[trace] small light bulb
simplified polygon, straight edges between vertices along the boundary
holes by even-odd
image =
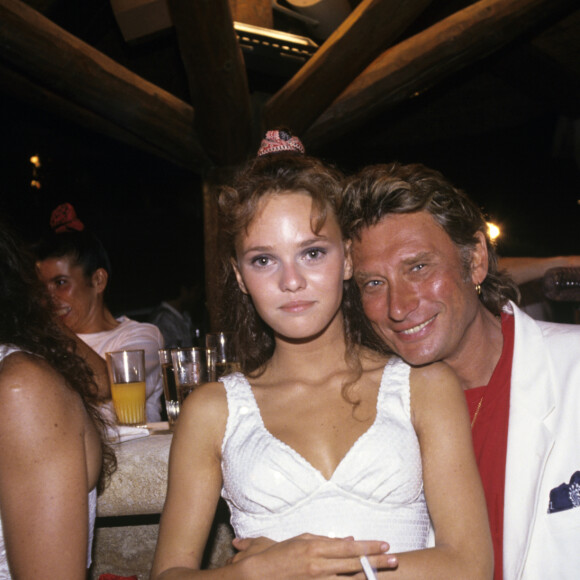
[[[491,240],[495,240],[496,238],[500,236],[501,232],[498,226],[490,222],[487,222],[488,230],[488,234]]]

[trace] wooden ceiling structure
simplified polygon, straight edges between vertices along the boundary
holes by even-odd
[[[549,102],[564,115],[577,120],[580,112],[580,9],[576,0],[351,0],[352,13],[296,73],[265,99],[250,92],[245,61],[232,22],[244,18],[252,24],[269,26],[272,21],[271,0],[167,0],[180,53],[188,94],[179,96],[151,82],[51,20],[51,14],[74,9],[80,0],[0,0],[0,92],[208,177],[239,164],[255,151],[258,137],[266,127],[287,126],[300,136],[311,153],[323,152],[330,143],[359,130],[378,116],[444,84],[454,75],[495,54],[503,54],[494,64],[496,73],[506,75],[521,88]],[[214,201],[210,185],[204,191],[206,258],[215,256],[216,226]],[[209,289],[217,287],[213,272],[206,272]]]

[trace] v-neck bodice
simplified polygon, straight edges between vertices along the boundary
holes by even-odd
[[[377,411],[374,423],[357,439],[328,480],[302,456],[267,430],[249,382],[242,374],[237,373],[223,378],[228,400],[228,418],[222,448],[222,468],[224,480],[222,495],[229,505],[237,537],[265,536],[278,541],[306,532],[333,537],[353,536],[357,539],[368,539],[389,541],[392,553],[426,547],[430,524],[423,492],[421,459],[419,445],[410,417],[409,366],[394,356],[384,368],[377,401]]]

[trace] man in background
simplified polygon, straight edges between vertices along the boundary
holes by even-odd
[[[77,341],[79,352],[93,369],[102,397],[110,397],[110,390],[104,357],[108,351],[144,349],[145,353],[146,373],[146,412],[148,422],[161,421],[161,408],[162,380],[158,349],[163,348],[163,337],[155,325],[133,321],[125,316],[115,318],[105,304],[105,295],[111,271],[109,258],[100,240],[85,229],[69,204],[64,204],[54,211],[50,222],[54,232],[41,241],[35,248],[38,275],[46,285],[52,298],[54,308],[63,325],[73,334]]]
[[[199,282],[190,280],[183,280],[176,288],[170,299],[164,300],[155,308],[148,318],[148,321],[158,327],[163,336],[166,348],[200,346],[200,339],[202,332],[202,326],[198,312],[202,294],[202,287]],[[196,319],[191,319],[193,314]]]

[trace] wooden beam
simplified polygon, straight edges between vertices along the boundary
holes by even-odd
[[[283,88],[268,101],[264,111],[265,127],[287,126],[297,135],[303,134],[306,130],[373,59],[392,44],[433,0],[364,0],[362,2]]]
[[[389,49],[375,60],[332,104],[303,137],[308,148],[315,150],[351,129],[358,127],[378,113],[427,90],[455,72],[492,53],[553,15],[566,13],[575,7],[577,0],[481,0]]]
[[[142,140],[139,136],[112,122],[36,84],[26,77],[0,64],[0,92],[10,96],[18,101],[26,103],[34,108],[64,119],[74,124],[121,142],[150,154],[199,173],[203,172],[207,166],[207,161],[199,160],[199,164],[192,165],[192,159],[184,152],[176,151],[174,155],[169,156],[168,152],[147,141]]]
[[[91,113],[93,122],[100,118],[164,153],[165,157],[187,167],[195,168],[207,163],[207,158],[193,131],[194,110],[191,106],[128,70],[56,25],[34,10],[18,0],[0,0],[0,62],[29,79],[33,84],[76,107]]]
[[[168,4],[175,27],[196,113],[195,126],[208,155],[219,166],[228,166],[242,161],[248,153],[252,134],[252,116],[247,78],[242,53],[238,44],[229,7],[228,0],[208,0],[202,1],[180,0],[169,0]]]

